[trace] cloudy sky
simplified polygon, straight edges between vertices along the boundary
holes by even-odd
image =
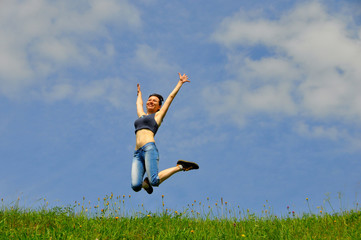
[[[29,205],[45,197],[50,204],[65,205],[84,198],[92,201],[112,192],[116,195],[131,195],[133,205],[143,203],[147,209],[155,209],[161,205],[161,195],[165,195],[165,202],[169,208],[182,208],[195,201],[218,201],[222,198],[232,205],[258,212],[268,200],[275,214],[285,214],[287,205],[297,212],[308,211],[305,198],[309,198],[313,211],[319,206],[329,207],[326,199],[330,198],[334,208],[354,207],[361,193],[360,161],[361,147],[361,6],[360,0],[332,1],[245,0],[181,1],[141,0],[137,1],[115,0],[52,1],[48,0],[2,0],[0,4],[0,176],[0,197],[10,202],[20,197],[25,205]],[[144,191],[135,194],[130,187],[130,171],[135,139],[133,122],[136,118],[136,86],[139,82],[145,97],[154,92],[167,96],[178,81],[178,72],[187,74],[192,82],[183,86],[172,105],[156,137],[157,145],[160,152],[160,170],[173,166],[179,158],[199,163],[200,170],[177,174],[165,182],[150,195]]]

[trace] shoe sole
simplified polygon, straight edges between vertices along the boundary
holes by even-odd
[[[183,166],[183,170],[186,171],[192,170],[195,169],[199,169],[199,165],[193,162],[183,160],[179,160],[177,163],[177,165],[181,165]]]
[[[144,188],[145,190],[148,194],[152,194],[153,190],[153,188],[150,183],[148,178],[147,176],[144,180],[148,185],[150,187],[146,188],[148,189]]]

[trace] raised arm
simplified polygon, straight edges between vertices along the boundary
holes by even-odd
[[[188,80],[188,76],[185,74],[181,75],[179,72],[179,80],[176,86],[173,90],[169,95],[165,101],[161,108],[157,113],[156,116],[157,120],[159,120],[158,123],[161,123],[167,112],[173,100],[177,94],[181,87],[185,82],[191,82]]]
[[[140,86],[141,85],[137,84],[137,102],[136,100],[137,114],[139,118],[140,116],[145,115],[145,113],[143,107],[142,92],[141,94]]]

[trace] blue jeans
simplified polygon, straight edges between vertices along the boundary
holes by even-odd
[[[159,186],[160,180],[158,175],[159,153],[157,148],[154,142],[149,142],[142,147],[138,149],[134,152],[132,165],[131,176],[131,186],[134,191],[140,191],[142,187],[143,177],[146,172],[151,185],[154,186]]]

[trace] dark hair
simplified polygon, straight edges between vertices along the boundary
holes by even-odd
[[[161,106],[163,101],[164,101],[163,97],[159,94],[154,93],[150,95],[149,94],[149,98],[152,96],[154,96],[158,98],[159,100],[159,105]]]

